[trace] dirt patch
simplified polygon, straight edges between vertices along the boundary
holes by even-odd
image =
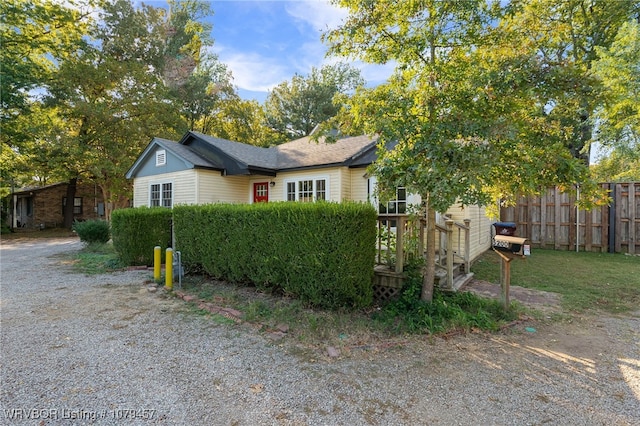
[[[561,305],[562,299],[560,294],[536,290],[529,289],[517,286],[510,286],[510,301],[516,301],[530,308],[548,313],[562,313]],[[501,285],[479,280],[473,280],[464,287],[463,291],[468,291],[478,295],[484,297],[500,300],[501,296]]]

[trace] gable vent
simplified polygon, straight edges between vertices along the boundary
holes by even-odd
[[[166,151],[164,150],[157,150],[156,153],[156,166],[162,166],[166,164]]]

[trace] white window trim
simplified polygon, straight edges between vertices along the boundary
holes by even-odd
[[[151,201],[151,194],[152,192],[151,187],[154,185],[160,185],[160,207],[164,207],[163,204],[163,195],[162,186],[165,184],[171,184],[171,209],[174,205],[175,193],[175,184],[173,180],[167,180],[165,181],[155,181],[149,182],[148,187],[148,195],[147,206],[152,208]]]
[[[379,199],[375,196],[375,192],[377,184],[377,178],[374,176],[368,178],[367,195],[368,200],[378,212],[380,214],[379,208],[380,204]],[[419,195],[408,192],[406,192],[406,207],[407,211],[420,204],[421,204],[421,198]],[[396,188],[397,193],[398,188]]]
[[[155,157],[156,167],[162,166],[166,165],[167,161],[167,159],[166,150],[162,149],[160,149],[155,151]]]
[[[303,181],[312,180],[313,182],[313,202],[317,201],[316,197],[317,187],[316,181],[323,180],[325,181],[325,201],[331,201],[330,186],[331,188],[329,175],[306,175],[293,178],[288,178],[283,180],[283,200],[288,202],[288,192],[287,188],[289,183],[295,183],[295,201],[299,203],[299,182]]]

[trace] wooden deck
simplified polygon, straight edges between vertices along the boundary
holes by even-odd
[[[386,300],[396,297],[400,294],[406,276],[404,269],[405,262],[413,257],[424,257],[425,251],[425,219],[404,214],[402,215],[385,214],[378,217],[378,238],[374,285],[374,295],[377,300]],[[461,224],[447,218],[444,225],[436,224],[436,231],[439,236],[439,246],[431,249],[436,250],[436,285],[441,289],[447,291],[457,291],[472,279],[473,275],[470,271],[469,251],[469,233],[471,221],[467,219]],[[454,229],[458,237],[454,239]]]

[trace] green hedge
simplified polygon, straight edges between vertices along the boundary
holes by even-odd
[[[108,222],[103,220],[89,220],[80,222],[76,221],[73,225],[73,229],[77,234],[82,242],[89,243],[107,243],[110,238],[110,227]]]
[[[371,205],[359,203],[259,203],[251,205],[231,205],[225,204],[190,206],[177,206],[173,208],[177,251],[181,250],[183,263],[188,267],[201,267],[212,276],[230,281],[252,283],[260,287],[290,294],[315,306],[328,308],[368,306],[372,301],[372,283],[376,235],[376,213]]]
[[[141,208],[121,209],[113,211],[111,217],[111,228],[113,245],[121,260],[128,265],[152,265],[154,246],[160,246],[164,257],[164,252],[171,243],[171,233],[172,211],[166,208],[155,208],[139,207]]]

